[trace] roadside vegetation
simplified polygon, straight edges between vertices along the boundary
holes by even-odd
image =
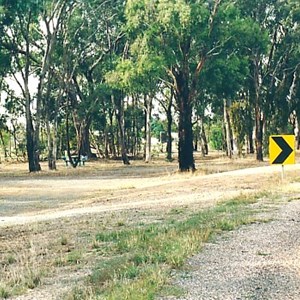
[[[216,234],[225,231],[232,230],[243,224],[248,224],[255,221],[254,212],[249,205],[257,201],[258,197],[246,197],[242,196],[218,205],[217,207],[192,214],[186,219],[177,221],[175,216],[159,223],[127,229],[123,229],[97,233],[96,238],[96,251],[100,251],[104,257],[110,257],[100,262],[94,269],[87,281],[88,289],[83,289],[82,294],[98,296],[108,299],[153,299],[159,292],[163,292],[170,282],[172,270],[182,268],[187,258],[198,252],[205,243]],[[69,294],[66,299],[77,299],[78,289],[76,289],[73,294]],[[173,292],[171,288],[164,291]],[[177,215],[178,211],[170,212]]]
[[[23,294],[29,289],[37,288],[52,277],[60,278],[60,274],[64,274],[62,281],[67,281],[68,276],[76,276],[72,279],[74,288],[63,293],[63,300],[88,299],[151,299],[160,294],[177,294],[182,292],[173,287],[171,281],[174,270],[183,268],[187,258],[200,251],[204,243],[223,231],[233,230],[242,225],[258,221],[255,214],[262,211],[252,205],[265,196],[264,192],[250,196],[242,195],[232,200],[220,203],[215,207],[195,212],[185,207],[172,209],[164,213],[139,211],[135,213],[111,214],[103,218],[90,220],[86,218],[79,221],[78,226],[72,225],[74,220],[70,219],[56,225],[49,223],[34,224],[16,231],[16,240],[4,250],[2,245],[0,260],[1,268],[0,298],[5,299],[13,295]],[[18,236],[23,242],[21,246]]]

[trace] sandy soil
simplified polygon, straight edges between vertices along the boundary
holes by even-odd
[[[271,183],[280,182],[280,168],[276,166],[265,166],[224,172],[205,175],[205,172],[200,169],[196,174],[187,174],[181,175],[176,172],[176,164],[161,166],[152,165],[144,166],[138,164],[126,169],[122,166],[106,166],[105,170],[97,170],[93,165],[88,169],[77,170],[75,174],[69,169],[69,173],[63,174],[50,174],[15,176],[0,176],[0,227],[40,221],[51,220],[57,218],[101,212],[137,208],[152,208],[157,206],[166,207],[181,205],[190,205],[195,204],[203,206],[212,205],[218,201],[243,193],[264,189]],[[295,165],[286,167],[289,172],[298,170],[299,166]],[[227,169],[234,168],[232,161]],[[218,165],[218,161],[214,161],[214,166]],[[236,162],[236,167],[241,165]],[[222,171],[227,170],[222,166]]]

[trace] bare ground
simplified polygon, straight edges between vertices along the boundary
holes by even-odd
[[[176,164],[168,164],[154,163],[150,165],[143,165],[140,161],[127,168],[121,165],[92,163],[87,167],[74,170],[66,168],[59,172],[44,172],[40,174],[24,174],[12,176],[4,170],[0,173],[0,226],[14,225],[84,214],[126,209],[137,207],[142,208],[156,207],[158,205],[166,207],[177,205],[197,204],[202,206],[211,205],[220,199],[234,196],[240,193],[245,193],[262,188],[270,181],[270,177],[274,176],[274,180],[280,181],[280,168],[266,166],[253,168],[254,164],[250,161],[231,161],[218,158],[207,161],[211,165],[206,165],[204,160],[197,173],[183,175],[176,173]],[[229,171],[235,168],[248,167],[252,169]]]
[[[214,205],[218,201],[228,199],[240,194],[277,189],[285,189],[291,178],[299,176],[300,165],[287,166],[286,171],[288,180],[282,184],[280,168],[275,166],[259,165],[248,159],[230,161],[216,156],[197,161],[198,171],[194,174],[180,174],[176,172],[177,164],[157,161],[147,165],[137,161],[129,167],[110,163],[88,163],[86,167],[74,170],[61,165],[58,172],[45,171],[39,174],[27,174],[26,165],[0,165],[0,256],[3,257],[16,253],[30,262],[31,257],[39,257],[41,261],[39,265],[43,264],[47,268],[53,269],[53,261],[51,252],[61,251],[61,239],[65,236],[69,237],[64,252],[73,251],[81,241],[80,232],[92,236],[103,226],[108,227],[123,223],[129,226],[138,222],[156,222],[177,207],[188,212]],[[59,273],[52,272],[38,287],[21,296],[14,298],[19,300],[44,299],[59,299],[60,295],[68,290],[70,283],[78,282],[91,272],[91,265],[94,258],[92,251],[88,251],[78,269],[73,266],[60,269]],[[299,188],[299,183],[291,183],[288,190],[295,194]]]

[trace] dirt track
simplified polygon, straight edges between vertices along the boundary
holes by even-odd
[[[0,193],[0,226],[17,225],[79,215],[136,208],[142,209],[159,207],[168,207],[184,205],[195,205],[203,207],[210,206],[221,200],[236,196],[241,193],[248,193],[264,189],[276,182],[280,183],[280,168],[272,166],[251,168],[207,175],[161,175],[135,178],[128,174],[121,177],[86,176],[82,178],[71,177],[67,178],[60,177],[9,178],[1,178]],[[299,164],[287,168],[291,173],[300,170]]]

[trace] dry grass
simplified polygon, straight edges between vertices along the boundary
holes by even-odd
[[[187,208],[173,209],[166,211],[142,211],[113,213],[90,218],[83,217],[75,219],[65,219],[57,221],[12,228],[8,228],[1,232],[0,257],[0,263],[3,267],[0,272],[1,283],[0,288],[3,299],[9,295],[23,294],[26,290],[50,286],[50,294],[54,291],[65,294],[65,299],[94,299],[97,293],[105,293],[105,299],[149,299],[168,282],[170,268],[176,268],[182,266],[186,258],[197,251],[202,243],[206,241],[213,232],[232,229],[246,220],[245,215],[239,210],[240,217],[231,218],[232,209],[239,204],[237,199],[231,203],[223,204],[215,211],[204,212],[198,216]],[[65,292],[65,286],[78,286],[74,290]],[[142,289],[145,293],[139,298],[135,298]],[[246,203],[253,202],[250,198],[244,198]],[[7,238],[14,234],[13,241]]]
[[[95,292],[92,285],[86,285],[86,280],[94,274],[96,265],[100,266],[104,259],[113,259],[117,254],[109,252],[110,242],[104,242],[99,239],[99,233],[130,232],[137,231],[154,226],[173,225],[187,220],[203,208],[199,203],[178,205],[171,201],[173,196],[184,197],[190,194],[201,194],[207,190],[215,191],[224,190],[224,194],[236,189],[240,194],[238,199],[247,197],[248,190],[254,193],[261,190],[261,184],[266,184],[263,188],[269,190],[271,186],[280,193],[284,194],[287,200],[294,198],[299,190],[299,175],[287,172],[288,177],[285,183],[281,183],[280,174],[262,177],[258,180],[257,176],[249,176],[241,182],[224,178],[208,181],[201,175],[223,172],[248,167],[262,166],[251,158],[230,160],[217,155],[205,158],[197,158],[198,171],[194,174],[177,174],[177,162],[169,163],[161,159],[154,160],[151,164],[145,164],[141,161],[134,161],[131,166],[124,166],[119,162],[88,162],[86,166],[77,169],[67,168],[61,163],[57,172],[46,171],[46,164],[42,165],[44,170],[38,174],[28,174],[26,164],[0,165],[0,201],[5,208],[11,196],[12,204],[18,204],[23,198],[24,206],[12,206],[9,212],[13,215],[17,211],[35,210],[40,211],[51,208],[58,208],[73,205],[84,205],[109,200],[127,201],[152,197],[169,197],[169,204],[160,208],[154,205],[150,209],[140,208],[57,219],[52,221],[2,228],[0,232],[0,298],[6,298],[10,295],[24,294],[27,289],[42,290],[50,295],[54,293],[67,295],[65,299],[92,299]],[[174,267],[183,265],[185,257],[198,250],[194,241],[206,240],[209,235],[199,233],[192,228],[188,233],[180,236],[174,231],[169,231],[166,240],[181,238],[179,243],[184,248],[172,252],[159,268],[151,267],[142,272],[133,268],[127,268],[126,275],[137,280],[129,280],[125,276],[121,287],[117,277],[109,278],[109,271],[101,273],[103,283],[110,289],[110,299],[118,299],[120,293],[131,295],[142,288],[151,291],[151,282],[157,282],[156,286],[160,287],[167,282],[168,270],[164,264]],[[68,186],[72,180],[85,181],[98,179],[103,186],[90,186],[87,191]],[[230,230],[240,223],[224,220],[213,225],[220,230]],[[137,236],[131,234],[126,247],[136,248]],[[57,181],[62,189],[55,192],[51,189]],[[35,187],[23,186],[27,181],[36,183]],[[267,198],[270,202],[270,194],[259,194],[260,198]],[[32,206],[28,205],[33,196],[35,192],[37,202],[32,202]],[[151,242],[159,246],[162,236]],[[68,290],[71,288],[76,285],[78,290]],[[114,264],[110,260],[110,272]],[[153,296],[158,291],[154,287]],[[11,186],[3,184],[10,182]]]

